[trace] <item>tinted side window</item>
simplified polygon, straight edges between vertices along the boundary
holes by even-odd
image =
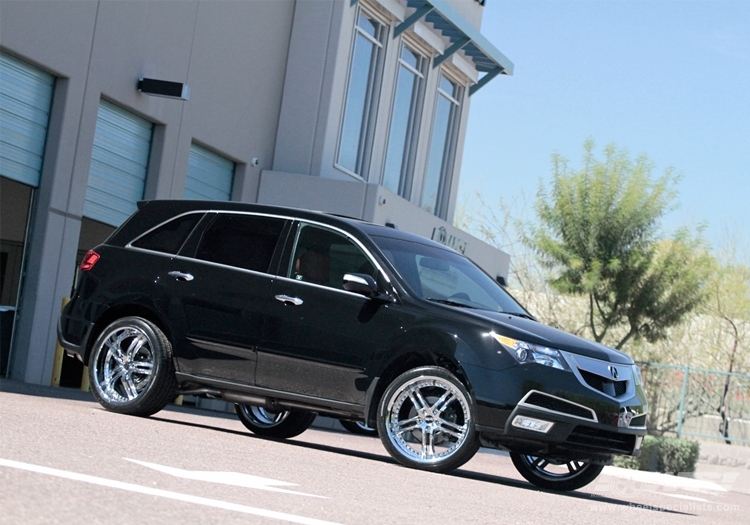
[[[268,272],[272,257],[285,224],[284,219],[235,214],[225,214],[221,213],[206,230],[197,249],[196,258],[226,265],[262,272]]]
[[[193,213],[172,220],[155,229],[132,243],[132,246],[144,249],[162,252],[170,254],[176,254],[192,230],[203,215],[202,213]]]
[[[303,224],[300,229],[288,277],[296,279],[337,288],[343,288],[343,277],[345,273],[366,273],[375,277],[376,273],[373,265],[359,247],[346,237],[338,233],[319,227]]]

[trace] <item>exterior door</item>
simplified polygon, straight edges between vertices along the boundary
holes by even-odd
[[[245,384],[254,384],[256,347],[260,340],[266,306],[273,278],[269,273],[276,250],[287,222],[283,219],[246,214],[217,213],[209,225],[196,231],[181,252],[161,272],[160,278],[164,295],[160,300],[173,321],[176,343],[175,354],[180,372],[207,376]]]
[[[309,396],[356,404],[364,404],[366,392],[370,384],[367,372],[375,353],[384,347],[393,329],[389,324],[387,303],[343,290],[342,283],[344,273],[367,273],[377,278],[374,264],[361,247],[347,235],[321,226],[302,223],[299,227],[287,268],[282,268],[270,295],[263,341],[258,354],[256,381],[258,386]]]

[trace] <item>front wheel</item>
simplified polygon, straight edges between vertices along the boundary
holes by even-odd
[[[175,396],[176,385],[171,344],[162,331],[153,323],[141,317],[128,316],[117,320],[108,325],[100,334],[93,345],[89,360],[89,378],[93,395],[101,405],[110,411],[138,416],[150,416],[165,407]]]
[[[459,467],[472,458],[480,446],[474,425],[474,409],[471,396],[460,380],[446,369],[433,366],[427,366],[410,370],[396,378],[386,390],[379,405],[378,416],[378,430],[380,438],[389,454],[400,463],[409,467],[436,472],[446,472]]]
[[[282,439],[294,437],[302,433],[310,427],[316,418],[316,413],[297,410],[293,410],[274,412],[259,406],[242,404],[236,404],[236,412],[241,422],[250,431],[259,436]]]
[[[572,460],[568,461],[547,459],[542,457],[520,454],[511,452],[510,457],[518,472],[527,480],[538,487],[558,491],[569,491],[576,490],[592,482],[602,471],[604,465],[591,463],[586,461]]]

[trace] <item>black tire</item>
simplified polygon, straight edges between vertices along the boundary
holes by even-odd
[[[576,490],[592,482],[601,472],[604,465],[581,461],[554,461],[540,457],[520,454],[511,452],[510,457],[515,467],[522,476],[531,483],[541,488],[558,491],[569,491]]]
[[[376,428],[372,428],[368,426],[363,422],[359,421],[355,421],[340,419],[339,422],[346,430],[354,434],[370,436],[378,436],[378,431]]]
[[[279,412],[274,412],[255,405],[236,404],[236,411],[240,420],[246,428],[258,436],[282,439],[294,437],[302,433],[310,427],[316,418],[316,413],[298,410],[291,410]]]
[[[89,377],[92,393],[99,403],[109,411],[137,416],[150,416],[165,407],[176,396],[176,383],[171,344],[159,327],[144,318],[132,316],[120,318],[107,326],[96,339],[89,358]]]
[[[445,369],[433,365],[409,370],[398,377],[388,386],[381,399],[378,410],[378,432],[384,447],[395,460],[408,467],[435,472],[445,472],[458,468],[474,456],[480,445],[474,425],[475,411],[472,397],[459,379]]]

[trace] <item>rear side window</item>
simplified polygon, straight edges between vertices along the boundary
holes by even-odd
[[[131,245],[138,248],[172,254],[176,254],[191,232],[203,215],[202,213],[193,213],[180,217],[176,218],[160,226],[133,242]]]
[[[267,273],[275,250],[286,221],[278,218],[236,214],[222,214],[218,215],[203,235],[196,253],[196,258],[203,260],[250,270]]]

